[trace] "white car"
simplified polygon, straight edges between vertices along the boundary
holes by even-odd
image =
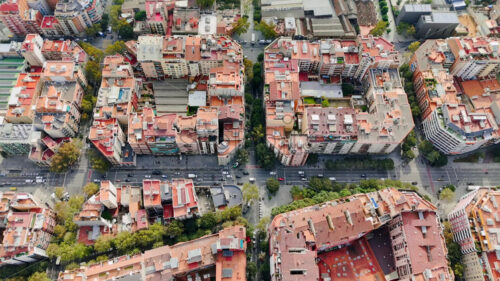
[[[149,178],[147,179],[151,178],[151,175],[144,175],[144,178]]]
[[[304,175],[304,171],[298,171],[299,176],[300,175]]]
[[[271,170],[270,175],[276,175],[277,173],[273,171],[272,172]]]
[[[329,177],[329,180],[332,181],[336,181],[336,178],[334,177]]]

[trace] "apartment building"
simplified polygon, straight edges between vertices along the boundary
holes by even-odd
[[[59,0],[55,8],[54,12],[54,16],[57,20],[64,34],[70,36],[77,36],[83,33],[87,28],[91,27],[93,23],[92,19],[87,12],[83,6],[76,0]]]
[[[14,124],[3,122],[0,125],[0,149],[6,156],[25,155],[29,153],[33,142],[36,141],[38,135],[31,124]]]
[[[198,216],[202,215],[198,207],[198,198],[195,189],[194,184],[192,179],[183,179],[175,178],[171,180],[172,198],[173,218],[181,220],[191,218],[194,216]]]
[[[162,217],[163,213],[162,196],[162,187],[165,188],[164,184],[160,180],[154,179],[155,180],[144,179],[142,184],[143,188],[143,197],[144,207],[147,212],[149,217],[154,218]]]
[[[31,143],[31,149],[29,153],[28,158],[36,164],[40,166],[49,167],[54,156],[60,147],[65,143],[71,141],[71,137],[56,138],[54,139],[47,135],[42,137],[42,132],[36,131],[36,135]]]
[[[108,261],[70,271],[60,272],[58,281],[76,280],[74,281],[94,280],[105,281],[103,280],[126,278],[153,280],[169,279],[178,280],[204,280],[208,279],[246,281],[246,252],[245,227],[241,226],[233,226],[223,229],[218,233],[204,236],[197,239],[168,246],[159,247],[134,256],[124,256]]]
[[[44,16],[40,27],[42,33],[45,38],[58,38],[65,35],[63,30],[59,23],[59,21],[53,16]]]
[[[303,165],[307,159],[309,153],[342,154],[384,154],[392,152],[404,139],[414,126],[409,105],[398,72],[398,55],[392,44],[383,38],[360,37],[356,40],[322,40],[318,42],[301,41],[284,38],[277,39],[265,49],[264,62],[265,77],[264,98],[266,105],[266,142],[283,164],[296,166]],[[343,79],[355,81],[361,85],[362,95],[344,96],[341,85]],[[319,104],[324,98],[335,105],[320,109]]]
[[[88,138],[99,152],[113,165],[119,166],[124,165],[123,161],[124,147],[126,143],[126,137],[116,118],[110,118],[108,119],[94,119],[89,134]]]
[[[448,38],[446,41],[450,50],[455,58],[454,64],[450,67],[450,73],[454,76],[459,77],[464,80],[471,80],[485,78],[500,72],[500,61],[499,50],[500,40],[497,38],[483,38],[479,37],[475,38],[458,38]]]
[[[363,272],[363,278],[371,280],[385,280],[389,275],[391,280],[453,280],[454,276],[449,269],[446,257],[447,251],[436,207],[413,192],[400,191],[390,188],[374,192],[354,195],[341,199],[276,215],[268,228],[270,253],[271,280],[317,280],[329,278],[333,280],[340,276],[349,280],[356,279],[356,272]],[[413,239],[407,239],[410,235]]]
[[[43,131],[52,138],[73,137],[77,134],[80,118],[80,107],[83,97],[84,92],[82,87],[76,77],[83,76],[74,62],[68,61],[48,61],[45,65],[42,75],[44,82],[41,94],[36,104],[34,125],[37,130]]]
[[[43,206],[29,193],[18,193],[6,191],[0,193],[1,202],[0,207],[0,216],[2,219],[2,239],[0,258],[0,265],[10,264],[13,265],[23,265],[47,258],[45,251],[51,241],[56,221],[55,213],[50,209]]]
[[[51,8],[46,0],[27,0],[28,5],[31,9],[39,11],[42,15],[43,16],[45,16],[51,14],[53,11],[53,9]]]
[[[18,77],[15,85],[12,89],[8,101],[8,108],[5,116],[5,120],[10,123],[19,124],[32,124],[34,119],[35,112],[34,107],[41,92],[41,89],[43,84],[41,80],[41,68],[35,67],[37,68],[31,68],[29,73],[20,73]]]
[[[133,69],[130,64],[126,61],[124,57],[118,54],[118,55],[104,57],[103,65],[101,86],[99,90],[94,114],[94,118],[116,118],[122,126],[127,126],[130,114],[137,109],[138,97],[140,97],[140,93],[142,82],[134,77]]]
[[[44,42],[42,38],[39,34],[28,34],[22,44],[21,51],[23,56],[29,64],[31,66],[35,66],[42,67],[46,61],[42,53],[42,47]]]
[[[3,23],[11,32],[14,36],[18,37],[22,37],[29,33],[41,33],[40,24],[44,16],[38,10],[32,9],[28,6],[27,0],[10,0],[4,2],[0,4],[0,19]]]
[[[459,244],[463,255],[462,262],[464,266],[464,277],[468,280],[483,280],[486,278],[493,280],[500,278],[500,261],[496,254],[496,249],[498,246],[498,212],[497,212],[500,201],[500,193],[496,191],[485,188],[480,188],[465,195],[458,201],[454,209],[449,213],[448,218],[452,229],[454,241]]]
[[[424,133],[427,139],[433,143],[436,148],[446,154],[460,154],[470,152],[499,141],[498,121],[500,121],[496,97],[500,92],[500,84],[494,77],[493,73],[497,72],[499,56],[491,47],[495,47],[499,43],[496,39],[474,38],[463,39],[455,38],[450,38],[446,40],[427,40],[415,53],[410,61],[410,66],[413,71],[413,82],[417,98],[422,114]]]
[[[149,29],[152,34],[159,34],[163,35],[167,34],[168,22],[168,2],[146,1],[145,5],[146,15],[147,18],[146,23]]]

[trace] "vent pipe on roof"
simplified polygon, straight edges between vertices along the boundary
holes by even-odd
[[[332,229],[332,231],[335,230],[335,226],[334,226],[330,215],[328,215],[326,216],[328,224],[328,225],[331,231]]]
[[[352,220],[349,210],[346,210],[344,213],[347,221],[352,227],[353,224]]]
[[[316,233],[314,225],[311,219],[308,220],[309,229],[312,233],[315,237],[316,235]]]

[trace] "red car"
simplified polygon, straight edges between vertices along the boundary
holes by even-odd
[[[281,177],[277,179],[280,181],[284,181],[285,179]]]

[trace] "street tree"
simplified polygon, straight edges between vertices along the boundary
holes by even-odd
[[[231,31],[232,34],[235,34],[240,35],[247,32],[248,28],[250,27],[250,23],[248,22],[248,18],[244,16],[244,17],[239,18],[236,23],[233,23],[233,28]]]
[[[444,200],[448,202],[452,202],[455,198],[455,194],[453,190],[449,188],[445,188],[441,191],[440,196],[440,200]]]
[[[52,172],[56,172],[60,173],[68,171],[70,167],[74,165],[80,156],[81,143],[74,139],[71,141],[63,144],[54,155],[52,159],[50,169]]]
[[[256,184],[245,183],[242,188],[243,198],[244,201],[246,202],[250,202],[254,200],[258,200],[260,196],[259,195],[259,190]]]
[[[267,22],[262,20],[261,22],[255,25],[255,30],[257,30],[261,32],[266,39],[271,39],[276,38],[278,34],[277,33],[275,29],[277,27],[272,23],[267,23]]]
[[[388,22],[384,21],[379,21],[376,25],[369,33],[375,36],[382,36],[384,33],[388,25]]]
[[[262,124],[258,124],[258,125],[254,127],[252,131],[252,136],[255,144],[256,143],[261,143],[265,135],[263,126]]]
[[[248,163],[249,157],[249,151],[243,148],[237,151],[236,158],[239,164],[242,165],[246,165],[244,164]]]
[[[50,281],[52,280],[48,277],[46,272],[34,272],[28,279],[28,281]]]
[[[414,41],[416,42],[412,42],[408,47],[408,50],[412,53],[414,53],[420,46],[420,42],[418,41]]]
[[[203,9],[207,9],[212,7],[215,1],[216,0],[196,0],[197,5],[201,8]]]
[[[270,217],[268,216],[264,217],[262,217],[259,221],[259,222],[256,227],[260,232],[265,233],[267,232],[267,227],[270,222]]]
[[[101,20],[101,22],[100,23],[102,32],[106,32],[108,28],[109,22],[109,15],[107,14],[103,14]]]
[[[104,235],[100,235],[95,242],[94,247],[94,249],[95,251],[100,253],[110,251],[108,250],[112,249],[112,240],[110,236]]]
[[[278,180],[274,178],[268,178],[266,182],[266,187],[270,194],[274,195],[279,189],[280,185]]]
[[[87,197],[89,197],[95,194],[99,191],[99,185],[98,185],[95,183],[89,182],[91,183],[87,183],[83,188],[83,190]]]
[[[97,33],[102,31],[101,26],[100,24],[93,24],[93,25],[86,29],[85,32],[88,37],[96,37]]]
[[[62,200],[65,190],[64,187],[56,187],[54,191],[56,198],[59,198],[57,199]]]
[[[122,23],[119,28],[118,33],[121,38],[126,40],[134,38],[133,27],[125,21],[125,23]]]
[[[126,46],[124,41],[119,40],[119,41],[114,42],[113,44],[106,47],[105,51],[106,55],[113,55],[118,53],[120,54],[124,54],[126,51]]]

